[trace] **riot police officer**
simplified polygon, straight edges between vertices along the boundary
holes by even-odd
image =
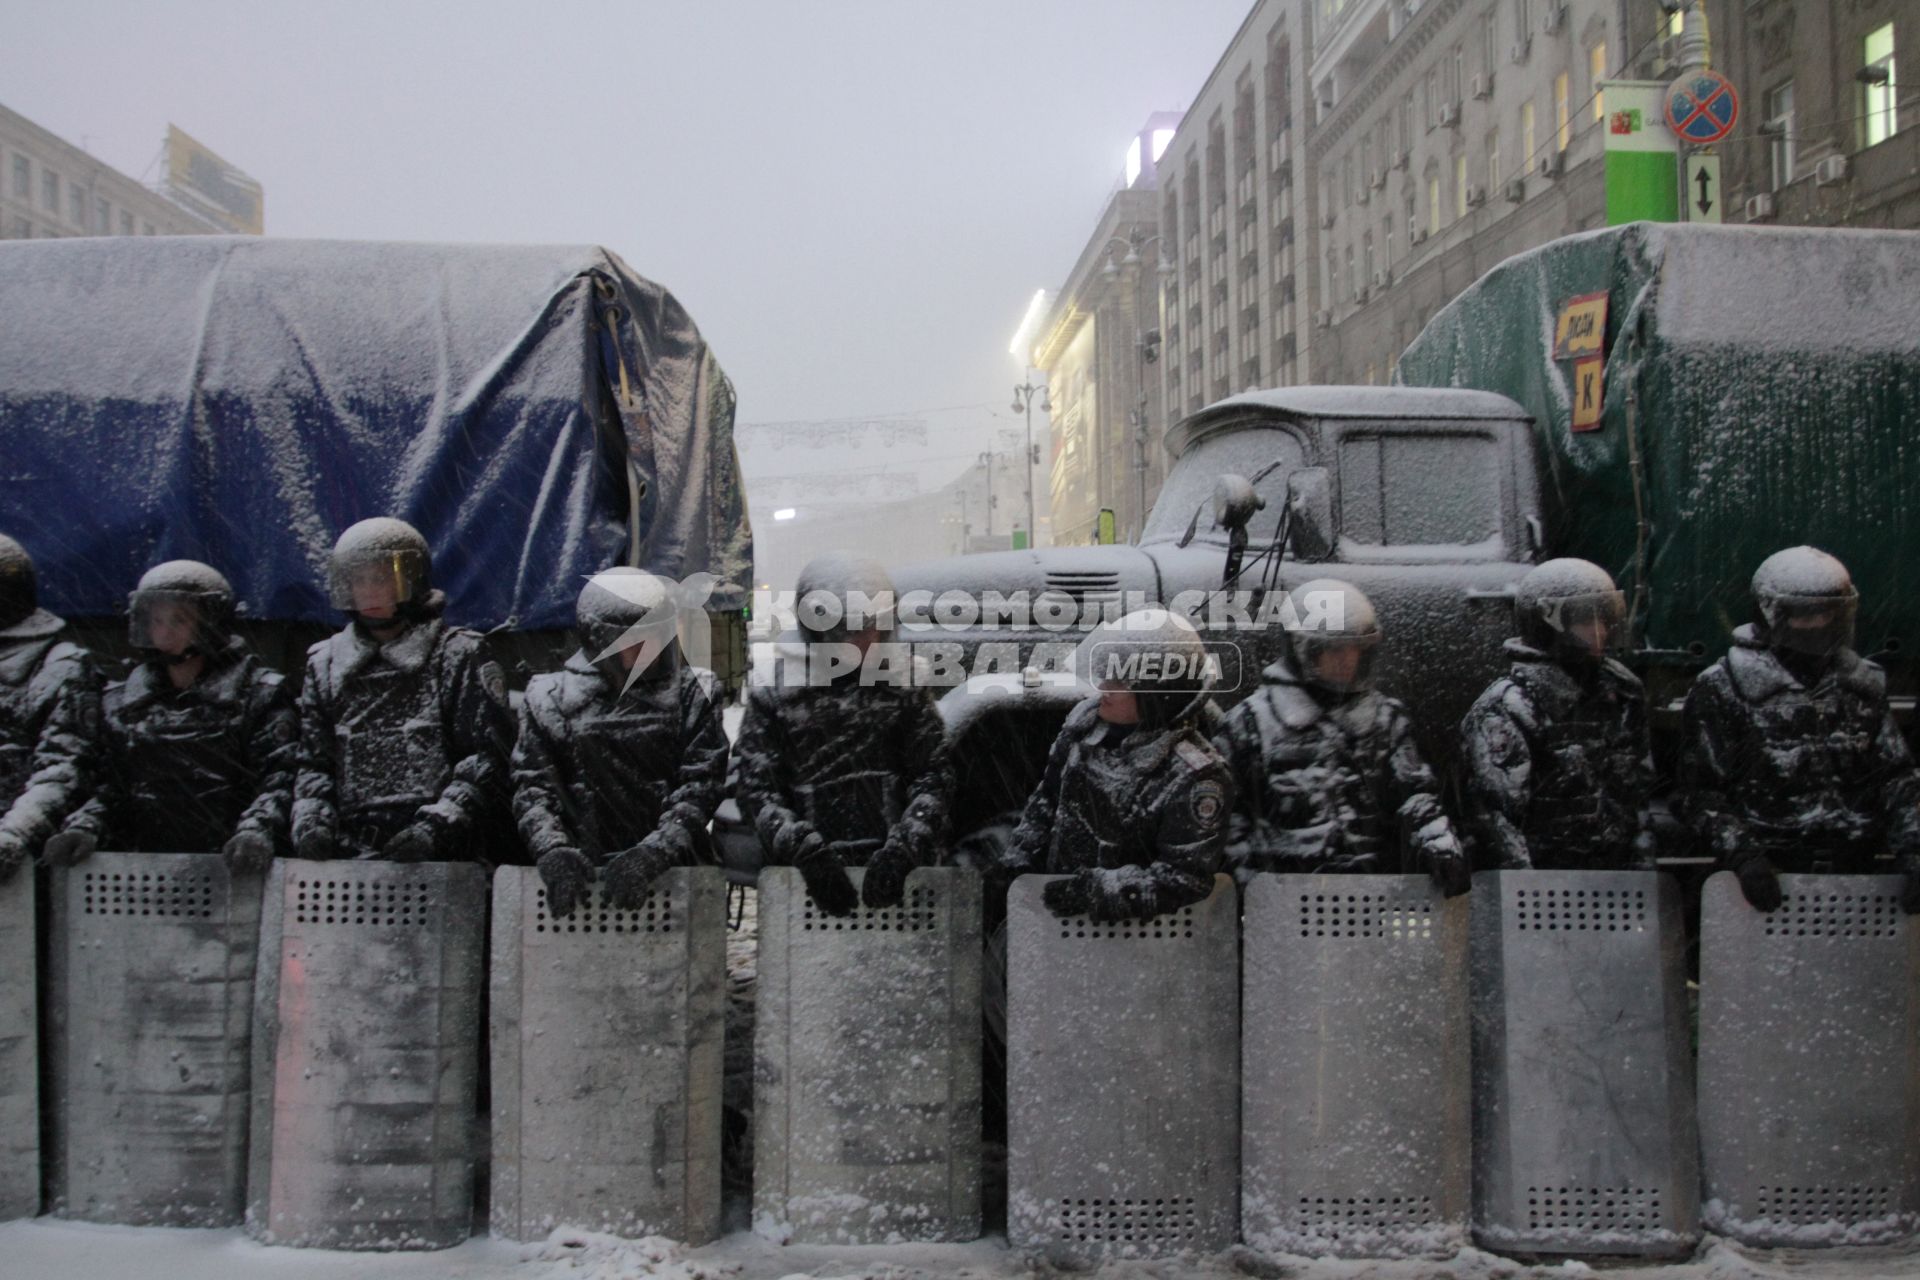
[[[636,569],[620,568],[596,573],[579,594],[576,616],[580,646],[561,671],[533,677],[522,705],[513,756],[514,806],[520,832],[545,884],[549,911],[560,918],[571,915],[597,871],[614,908],[637,909],[655,877],[668,868],[712,860],[707,827],[724,793],[728,751],[719,685],[711,671],[685,664],[676,632],[674,584]]]
[[[1475,829],[1492,859],[1503,869],[1621,870],[1653,868],[1655,857],[1647,813],[1654,779],[1644,693],[1640,680],[1610,655],[1625,640],[1625,599],[1606,570],[1582,559],[1548,560],[1529,571],[1519,582],[1514,605],[1521,635],[1505,644],[1511,667],[1479,696],[1461,723],[1466,790]]]
[[[146,572],[129,598],[129,639],[144,659],[125,680],[110,684],[104,694],[97,788],[46,847],[48,863],[71,866],[102,846],[125,851],[208,853],[222,850],[236,871],[262,870],[286,838],[298,744],[293,700],[281,674],[265,667],[231,631],[236,604],[225,576],[199,561],[166,561]]]
[[[1094,629],[1076,654],[1077,671],[1090,693],[1070,711],[1052,747],[1041,782],[1026,806],[998,869],[1007,880],[1026,871],[1063,875],[1042,893],[1046,906],[1059,917],[1085,915],[1101,923],[1153,918],[1207,898],[1220,860],[1234,791],[1228,767],[1203,730],[1212,725],[1210,693],[1218,673],[1197,631],[1188,620],[1158,607],[1139,610]]]
[[[739,800],[773,863],[797,867],[815,904],[827,914],[848,915],[862,902],[873,908],[896,906],[904,899],[904,879],[913,868],[937,863],[944,854],[953,784],[942,722],[927,690],[913,682],[911,662],[896,652],[893,660],[875,661],[893,650],[894,588],[884,567],[869,558],[834,552],[811,561],[797,582],[797,618],[805,650],[780,666],[774,679],[750,688],[738,740]],[[846,867],[865,867],[862,889],[856,894]]]
[[[1450,895],[1470,888],[1465,853],[1439,798],[1439,783],[1420,755],[1404,705],[1373,688],[1372,665],[1382,635],[1372,603],[1358,587],[1336,579],[1316,579],[1295,588],[1291,597],[1302,604],[1303,626],[1289,630],[1282,655],[1262,671],[1262,686],[1230,711],[1215,742],[1231,768],[1240,799],[1230,818],[1227,857],[1242,884],[1255,872],[1330,873],[1426,872]]]
[[[432,587],[429,548],[417,529],[395,518],[374,518],[354,524],[341,535],[330,558],[329,583],[332,602],[352,619],[346,628],[310,649],[300,701],[301,745],[293,811],[293,837],[298,857],[419,861],[502,860],[511,852],[496,834],[507,825],[512,724],[502,672],[480,652],[480,636],[443,622],[444,595]]]
[[[83,796],[99,714],[99,678],[88,654],[63,636],[65,621],[39,607],[35,567],[24,546],[0,533],[0,881],[7,880],[30,855],[41,848]]]
[[[1755,620],[1736,629],[1731,650],[1697,678],[1686,696],[1679,801],[1696,834],[1738,878],[1749,904],[1766,913],[1783,902],[1777,872],[1871,872],[1879,855],[1890,851],[1906,877],[1902,905],[1908,913],[1920,912],[1920,772],[1890,713],[1884,672],[1852,649],[1858,594],[1844,564],[1825,552],[1803,545],[1778,552],[1764,560],[1752,579]]]

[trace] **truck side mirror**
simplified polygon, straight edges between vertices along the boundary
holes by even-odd
[[[1334,540],[1329,473],[1325,467],[1302,467],[1291,472],[1287,478],[1288,540],[1298,560],[1311,562],[1327,559],[1333,551]]]

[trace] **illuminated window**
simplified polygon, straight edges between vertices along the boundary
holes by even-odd
[[[1864,146],[1871,147],[1892,137],[1898,128],[1897,112],[1898,100],[1893,25],[1889,23],[1867,35],[1864,42]]]
[[[1604,120],[1604,97],[1601,86],[1607,74],[1607,45],[1603,42],[1592,47],[1590,51],[1590,84],[1593,95],[1593,121],[1598,122]]]
[[[1537,142],[1535,124],[1535,104],[1531,98],[1521,104],[1520,113],[1521,151],[1523,162],[1529,162],[1535,153]]]
[[[1555,76],[1553,87],[1556,133],[1556,144],[1559,150],[1564,151],[1570,146],[1569,76],[1565,71]]]
[[[1772,188],[1776,191],[1793,181],[1796,158],[1796,138],[1793,83],[1789,81],[1767,92],[1765,100],[1766,114],[1764,129],[1771,136],[1770,157],[1772,173]]]
[[[1684,10],[1677,10],[1668,16],[1666,34],[1671,37],[1677,37],[1682,34],[1684,22]]]
[[[1455,156],[1453,180],[1455,200],[1455,218],[1465,218],[1467,211],[1467,158],[1463,151]]]

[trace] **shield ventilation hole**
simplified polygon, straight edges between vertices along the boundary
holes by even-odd
[[[1417,1229],[1433,1225],[1435,1218],[1433,1199],[1427,1196],[1313,1197],[1299,1196],[1297,1219],[1303,1233],[1338,1240],[1342,1235],[1391,1230]]]
[[[1191,905],[1147,920],[1126,920],[1109,923],[1095,923],[1085,916],[1066,917],[1059,920],[1061,939],[1177,940],[1194,938],[1194,909]]]
[[[163,872],[83,872],[82,915],[208,919],[216,915],[216,879],[210,874],[171,874]]]
[[[801,923],[801,931],[836,932],[880,932],[903,933],[935,932],[939,927],[938,894],[932,890],[917,888],[908,891],[902,903],[898,907],[878,908],[857,907],[851,915],[840,917],[830,915],[820,910],[809,895],[805,897]]]
[[[1890,1217],[1897,1211],[1893,1188],[1885,1185],[1852,1184],[1821,1186],[1763,1186],[1757,1189],[1756,1203],[1758,1218],[1799,1225],[1833,1223],[1852,1224]]]
[[[679,926],[678,905],[670,890],[656,887],[650,891],[639,908],[632,910],[615,909],[606,899],[603,885],[595,882],[586,898],[566,918],[555,918],[548,912],[545,885],[536,887],[533,930],[537,934],[570,935],[595,934],[658,934],[675,932]]]
[[[349,880],[301,879],[295,880],[295,923],[326,925],[363,926],[381,928],[425,928],[436,905],[431,884],[420,882],[369,882]]]
[[[1655,1188],[1528,1187],[1528,1227],[1533,1230],[1586,1233],[1656,1230],[1662,1227],[1661,1192]]]
[[[1301,893],[1298,906],[1300,936],[1316,938],[1381,938],[1395,940],[1423,940],[1432,938],[1434,908],[1430,900],[1405,898],[1385,893],[1329,893]]]
[[[1518,888],[1515,892],[1514,908],[1517,928],[1522,931],[1573,932],[1645,932],[1648,927],[1648,891],[1641,889]]]
[[[1103,1243],[1161,1245],[1190,1243],[1197,1238],[1199,1226],[1197,1206],[1193,1197],[1142,1198],[1133,1199],[1077,1198],[1059,1200],[1057,1240],[1068,1243]]]
[[[1840,890],[1808,894],[1786,893],[1780,909],[1765,916],[1765,935],[1771,937],[1898,938],[1902,916],[1896,894],[1868,892],[1864,887],[1857,891]]]

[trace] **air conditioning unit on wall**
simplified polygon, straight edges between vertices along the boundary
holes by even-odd
[[[1551,179],[1559,177],[1564,170],[1564,152],[1556,151],[1551,151],[1539,157],[1536,163],[1536,171],[1542,178]]]
[[[1493,82],[1491,74],[1476,74],[1471,81],[1471,96],[1477,100],[1483,100],[1491,97],[1493,90]]]
[[[1441,106],[1438,115],[1439,124],[1448,127],[1458,127],[1461,117],[1461,108],[1459,103],[1448,103]]]
[[[1848,176],[1848,158],[1844,155],[1831,155],[1821,159],[1814,167],[1813,172],[1816,186],[1832,186],[1844,181]]]
[[[1542,17],[1541,26],[1543,33],[1551,35],[1559,32],[1567,26],[1568,6],[1560,0],[1549,0],[1548,6]]]
[[[1748,198],[1745,203],[1745,215],[1748,222],[1769,220],[1775,216],[1775,204],[1773,196],[1769,193],[1761,193]]]

